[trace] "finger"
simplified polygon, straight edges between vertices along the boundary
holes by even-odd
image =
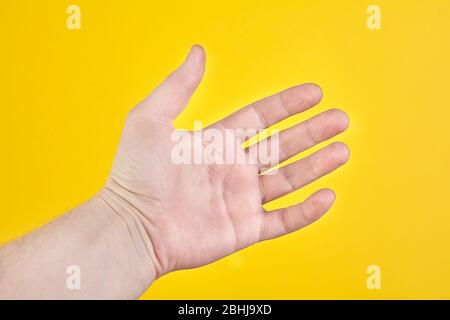
[[[349,149],[344,143],[336,142],[318,151],[307,157],[287,166],[280,168],[277,173],[271,174],[261,175],[259,179],[262,193],[263,193],[263,204],[290,193],[306,185],[335,170],[347,162],[349,157]]]
[[[184,63],[175,71],[171,74],[144,100],[143,105],[148,107],[149,105],[161,114],[170,119],[175,119],[187,105],[191,97],[202,80],[205,69],[205,62],[206,58],[204,50],[201,46],[195,44],[191,49]]]
[[[253,103],[234,113],[213,125],[230,129],[257,130],[266,128],[284,119],[308,109],[319,103],[322,97],[322,92],[321,88],[314,84],[303,84],[286,90],[264,99]]]
[[[349,124],[349,119],[345,112],[337,109],[331,109],[320,114],[300,124],[283,131],[279,135],[280,158],[280,162],[284,161],[295,155],[312,147],[319,143],[327,140],[346,130]]]
[[[261,173],[297,154],[310,148],[319,143],[327,140],[346,130],[349,124],[349,118],[343,111],[336,109],[331,109],[320,114],[304,122],[283,131],[282,132],[270,137],[266,140],[261,140],[259,143],[251,145],[248,149],[249,153],[255,155],[260,168]],[[268,156],[270,150],[271,156]],[[278,141],[273,140],[278,138]]]
[[[327,212],[331,207],[335,200],[335,195],[333,191],[328,189],[324,189],[315,193],[302,203],[286,208],[281,209],[266,213],[264,217],[260,238],[260,241],[266,240],[282,236],[298,230],[312,223],[317,220]]]

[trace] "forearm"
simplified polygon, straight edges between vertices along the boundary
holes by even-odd
[[[88,299],[92,298],[103,299],[130,299],[139,297],[157,276],[152,259],[151,246],[140,221],[128,211],[118,207],[111,195],[101,193],[89,201],[35,232],[0,248],[0,299]],[[67,285],[71,265],[80,270],[80,290]]]

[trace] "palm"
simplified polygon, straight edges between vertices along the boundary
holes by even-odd
[[[215,170],[214,166],[203,166],[192,170],[187,167],[180,170],[190,170],[185,176],[189,177],[194,172],[197,178],[194,186],[191,178],[183,182],[178,179],[173,180],[174,190],[180,192],[180,209],[174,210],[168,222],[169,226],[159,229],[165,234],[161,238],[170,238],[177,234],[174,246],[164,249],[176,258],[183,257],[174,268],[190,268],[206,264],[259,241],[260,227],[262,223],[263,213],[261,207],[261,194],[259,190],[257,175],[254,169],[248,171],[242,167],[229,166],[228,170]],[[181,191],[179,185],[192,186]],[[171,229],[176,231],[172,234],[164,232]]]
[[[161,274],[174,270],[195,267],[209,263],[259,241],[279,236],[298,229],[320,217],[332,204],[335,196],[328,190],[320,190],[302,204],[268,213],[262,208],[262,204],[284,195],[335,169],[347,160],[347,148],[341,144],[334,144],[305,159],[281,169],[274,175],[258,175],[262,168],[257,164],[175,164],[170,155],[175,143],[170,139],[173,132],[172,121],[187,102],[200,81],[203,72],[204,60],[202,49],[194,48],[185,64],[174,73],[139,106],[129,116],[115,161],[108,188],[135,210],[150,237]],[[303,85],[266,99],[245,108],[214,125],[211,129],[261,129],[297,112],[313,106],[320,100],[320,89],[311,85]],[[287,130],[280,135],[280,149],[281,161],[321,141],[325,140],[344,130],[347,125],[347,118],[341,111],[331,110],[304,123]]]

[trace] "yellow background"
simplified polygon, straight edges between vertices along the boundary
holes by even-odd
[[[99,189],[107,177],[127,112],[181,62],[192,44],[199,43],[205,47],[208,57],[206,78],[188,108],[177,121],[177,126],[192,127],[194,119],[210,123],[259,98],[299,83],[316,82],[324,88],[324,100],[318,107],[283,123],[289,126],[328,108],[337,107],[346,110],[352,120],[350,130],[339,138],[350,146],[352,153],[350,163],[341,170],[278,202],[273,206],[297,203],[318,187],[331,187],[337,191],[337,202],[329,214],[316,224],[293,235],[257,245],[211,265],[196,270],[176,272],[158,280],[143,298],[450,298],[450,104],[449,100],[450,48],[450,1],[384,0],[205,1],[3,0],[0,4],[0,117],[1,147],[0,168],[0,242],[14,238],[43,224],[87,199]],[[82,31],[71,31],[66,28],[66,8],[71,4],[80,5],[82,15]],[[382,289],[371,291],[366,288],[366,267],[373,264],[380,265],[382,273]],[[377,4],[382,9],[382,30],[371,30],[366,27],[367,6]]]

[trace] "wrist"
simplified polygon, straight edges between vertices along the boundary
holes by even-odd
[[[145,223],[137,209],[127,202],[119,195],[109,188],[104,188],[92,199],[101,207],[106,217],[114,227],[112,229],[112,237],[120,237],[120,241],[123,245],[123,250],[120,250],[120,258],[128,262],[129,269],[136,277],[140,285],[144,290],[150,286],[152,282],[158,278],[160,274],[156,256],[154,251],[152,242],[146,228]]]

